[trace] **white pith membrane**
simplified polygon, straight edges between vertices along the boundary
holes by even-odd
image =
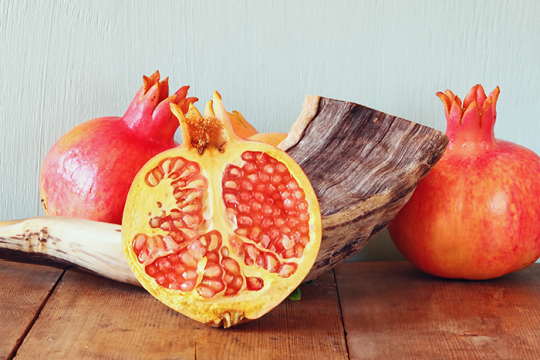
[[[227,327],[247,319],[258,318],[285,299],[304,279],[314,262],[320,245],[320,212],[311,185],[299,167],[285,153],[266,144],[251,142],[249,148],[237,147],[233,143],[225,149],[226,159],[218,149],[208,147],[201,156],[196,149],[173,149],[159,155],[146,165],[138,174],[130,191],[124,216],[123,241],[130,265],[143,286],[162,302],[198,321]],[[261,197],[261,185],[266,185],[265,198]],[[273,181],[282,188],[273,190]]]

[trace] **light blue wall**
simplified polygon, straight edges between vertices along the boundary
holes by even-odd
[[[540,104],[538,100],[540,45],[540,1],[444,1],[399,0],[389,1],[301,1],[285,0],[263,1],[216,1],[26,0],[1,0],[0,8],[0,220],[42,215],[38,194],[38,172],[46,152],[60,136],[74,126],[93,117],[122,114],[141,83],[142,74],[149,75],[157,69],[170,79],[171,88],[176,89],[185,84],[191,85],[191,93],[206,102],[214,90],[220,90],[229,109],[239,110],[261,131],[287,131],[298,115],[305,95],[312,94],[360,103],[441,130],[445,129],[443,108],[434,93],[448,88],[463,97],[472,85],[482,83],[489,92],[498,84],[501,88],[496,136],[513,141],[540,152]],[[400,257],[384,232],[374,240],[356,259],[394,259]]]

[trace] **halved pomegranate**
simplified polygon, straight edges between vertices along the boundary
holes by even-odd
[[[221,98],[216,91],[214,99],[205,109],[204,118],[191,103],[186,118],[178,106],[171,104],[171,110],[179,118],[182,128],[183,144],[160,154],[149,161],[136,176],[129,193],[124,213],[122,237],[124,249],[133,272],[144,287],[159,300],[176,310],[198,321],[216,326],[228,327],[264,315],[294,291],[311,269],[319,250],[322,231],[321,218],[318,201],[309,181],[299,166],[283,151],[264,143],[242,139],[234,133],[229,116],[223,106]]]

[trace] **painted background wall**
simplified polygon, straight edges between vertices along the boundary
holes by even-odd
[[[159,70],[163,77],[169,76],[172,89],[191,84],[190,93],[206,103],[214,90],[220,91],[229,109],[239,110],[259,131],[287,131],[298,115],[305,95],[312,94],[355,102],[444,131],[446,127],[442,105],[434,93],[448,89],[463,97],[471,86],[480,83],[490,92],[497,84],[501,88],[495,132],[497,137],[517,142],[540,154],[540,103],[537,98],[540,81],[540,1],[464,0],[325,1],[317,0],[230,1],[24,0],[0,0],[0,220],[42,215],[38,193],[38,172],[47,151],[62,134],[83,121],[104,115],[121,115],[142,83],[142,76]],[[384,231],[353,259],[396,259],[401,258]]]

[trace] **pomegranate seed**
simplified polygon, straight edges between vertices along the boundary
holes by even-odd
[[[236,196],[232,194],[227,194],[229,193],[225,194],[224,193],[225,204],[229,206],[236,205],[240,204],[239,203],[238,200]]]
[[[248,180],[252,183],[256,183],[259,179],[259,175],[258,177],[257,173],[251,173],[246,176]]]
[[[202,207],[201,204],[187,204],[189,205],[185,205],[181,210],[182,212],[187,213],[196,213],[200,211]],[[184,216],[184,220],[185,222],[185,218]]]
[[[262,230],[258,227],[253,227],[250,232],[249,237],[250,239],[254,241],[258,240],[262,233]]]
[[[170,262],[165,258],[161,258],[157,260],[156,263],[158,267],[161,272],[166,272],[172,269],[172,266]]]
[[[155,278],[157,283],[162,286],[165,287],[167,287],[168,282],[166,276],[162,274],[160,275],[159,275]]]
[[[256,165],[250,162],[248,162],[243,166],[243,170],[246,172],[254,172],[252,171],[256,170]]]
[[[274,224],[278,227],[280,227],[284,225],[285,223],[285,219],[281,217],[279,217],[274,220]]]
[[[247,151],[248,152],[244,152],[241,157],[245,161],[253,161],[254,159],[253,155],[254,156],[253,152]]]
[[[252,219],[246,216],[240,216],[238,219],[238,225],[247,227],[251,227],[253,223]]]
[[[176,157],[171,159],[172,161],[172,165],[170,171],[178,171],[182,170],[182,169],[187,162],[187,160],[181,157]]]
[[[194,269],[188,269],[182,273],[182,277],[187,280],[190,280],[197,279],[198,275],[196,270]]]
[[[181,172],[174,171],[176,172],[171,172],[168,177],[173,180],[179,179],[181,174],[179,173]]]
[[[243,190],[249,191],[253,191],[253,184],[249,181],[244,180],[241,184]]]
[[[288,198],[284,200],[283,205],[286,210],[293,209],[296,207],[296,201],[290,198]]]
[[[276,174],[272,176],[272,181],[273,183],[278,184],[282,181],[282,176],[278,174]]]
[[[239,275],[235,277],[233,281],[230,285],[232,287],[238,290],[242,287],[243,283],[243,279],[241,275]]]
[[[271,227],[268,231],[268,235],[272,241],[274,241],[279,237],[280,233],[279,229],[275,227]]]
[[[268,253],[266,255],[267,270],[272,273],[276,273],[279,269],[279,262],[274,254]]]
[[[223,281],[222,280],[210,279],[206,279],[202,281],[203,284],[208,286],[212,288],[217,294],[225,289],[225,285]]]
[[[227,288],[226,292],[225,290],[225,295],[228,296],[235,295],[237,292],[238,294],[238,290],[233,288]]]
[[[196,285],[196,281],[194,280],[186,280],[185,282],[180,285],[180,290],[184,292],[188,292],[192,290],[195,286]]]
[[[257,257],[256,262],[257,267],[262,268],[266,268],[266,262],[265,257],[263,252],[260,252],[260,255]]]
[[[183,263],[189,267],[197,268],[198,262],[195,257],[191,256],[188,252],[183,252],[181,255],[181,259]]]
[[[242,272],[240,272],[240,268],[238,264],[234,259],[230,258],[226,258],[222,260],[222,265],[226,272],[227,272],[234,275],[238,275]]]
[[[288,259],[292,258],[293,256],[294,258],[295,252],[295,251],[294,247],[291,248],[285,251],[284,255],[283,253],[283,258]]]
[[[240,213],[249,214],[250,212],[250,206],[244,203],[242,203],[238,205],[238,209]]]
[[[161,168],[164,173],[167,174],[170,172],[171,168],[172,162],[171,158],[166,158],[168,159],[163,160],[160,165]]]
[[[252,196],[250,192],[243,191],[238,194],[238,196],[239,200],[244,203],[248,203]]]
[[[200,283],[197,287],[197,291],[199,295],[205,298],[211,298],[216,295],[214,289],[208,286],[201,284]]]
[[[229,285],[233,282],[235,277],[234,275],[230,273],[226,273],[223,278],[224,282]]]
[[[185,265],[179,263],[174,265],[174,269],[177,274],[182,274],[184,273],[186,269]]]
[[[264,221],[268,220],[260,213],[255,213],[257,214],[253,214],[252,217],[254,224],[259,225],[261,225]]]
[[[146,240],[147,238],[145,234],[138,234],[134,237],[133,244],[133,248],[136,254],[138,255],[142,249],[143,249],[146,244]]]
[[[224,257],[228,257],[229,255],[229,249],[227,247],[223,247],[221,250],[221,255]]]
[[[147,266],[145,270],[148,275],[152,277],[155,277],[158,272],[157,268],[155,266],[149,265],[151,266]]]
[[[265,193],[266,191],[266,185],[263,183],[257,183],[255,189],[256,191],[261,193]]]
[[[171,263],[175,265],[179,263],[180,259],[179,260],[178,254],[174,253],[168,256],[168,260],[169,259]]]
[[[160,226],[160,219],[161,218],[158,217],[150,219],[149,223],[150,227],[155,228],[159,228]]]
[[[223,275],[223,270],[221,266],[219,264],[215,263],[207,263],[207,265],[204,271],[204,276],[212,278],[217,277],[221,278]]]
[[[195,175],[199,173],[199,166],[195,163],[189,163],[182,173],[181,176],[181,178],[186,179],[190,178]]]
[[[235,230],[235,232],[237,235],[246,237],[248,235],[249,229],[245,228],[239,228]]]
[[[213,263],[211,262],[219,263],[220,257],[219,258],[219,253],[216,251],[211,251],[206,254],[206,256],[208,263]]]
[[[259,244],[263,246],[264,248],[268,248],[269,242],[270,244],[270,239],[267,235],[263,235],[260,240]]]
[[[299,223],[298,219],[297,219],[293,217],[289,217],[287,220],[287,225],[292,228],[296,228],[297,227]]]
[[[306,201],[304,200],[298,202],[298,209],[303,211],[307,211],[308,209],[308,205]]]
[[[305,235],[304,235],[300,238],[300,242],[303,246],[307,246],[307,243],[308,245],[310,238],[309,240],[309,236]]]
[[[298,183],[294,180],[289,180],[291,181],[287,182],[287,188],[291,189],[289,190],[294,190],[298,189]]]
[[[282,234],[289,235],[290,235],[291,231],[290,227],[286,226],[283,226],[281,229]]]
[[[246,285],[248,290],[255,291],[262,289],[264,283],[262,279],[253,277],[246,277]]]
[[[285,250],[288,250],[294,247],[295,243],[294,240],[291,239],[287,236],[283,236],[283,238],[282,243]]]
[[[263,223],[261,224],[262,228],[266,230],[272,226],[275,222],[270,218],[265,218]]]
[[[304,191],[303,191],[299,189],[299,190],[294,191],[294,196],[298,199],[300,200],[305,198],[305,194]]]
[[[303,257],[304,250],[304,246],[300,245],[302,244],[297,244],[295,247],[295,249],[296,257],[299,258]]]
[[[251,202],[250,207],[251,205],[251,210],[255,212],[258,212],[262,210],[262,204],[258,201],[255,200]]]
[[[263,171],[268,174],[273,174],[275,172],[275,168],[272,164],[268,164],[263,167]]]
[[[161,222],[160,229],[161,229],[165,231],[170,231],[171,229],[171,224],[168,222],[163,222],[162,224]]]
[[[170,283],[175,283],[179,280],[179,278],[177,274],[173,272],[169,273],[166,274],[168,275],[166,275]],[[169,289],[170,287],[170,285],[172,284],[169,284]]]
[[[190,255],[195,259],[200,260],[206,253],[206,247],[202,245],[199,241],[195,240],[193,240],[187,247],[189,255]]]
[[[262,213],[267,216],[271,216],[273,213],[273,209],[271,205],[265,204],[263,206]]]
[[[299,221],[304,222],[308,222],[309,220],[309,213],[305,211],[299,211],[298,213],[298,217]]]
[[[224,187],[226,188],[233,189],[237,189],[237,183],[233,181],[227,181],[224,183]]]
[[[232,165],[229,165],[226,171],[226,174],[230,175],[235,178],[241,177],[242,175],[241,169],[237,167]]]
[[[265,202],[266,198],[266,196],[261,192],[257,191],[256,193],[255,191],[253,195],[255,199],[256,200],[261,203]]]
[[[286,278],[290,277],[296,270],[296,264],[291,263],[287,263],[282,265],[278,275],[281,277]]]
[[[169,284],[169,289],[174,290],[181,290],[181,284],[177,282]]]
[[[216,231],[215,233],[211,233],[210,238],[210,244],[208,248],[210,251],[215,250],[221,247],[222,241],[221,235],[220,233]]]

